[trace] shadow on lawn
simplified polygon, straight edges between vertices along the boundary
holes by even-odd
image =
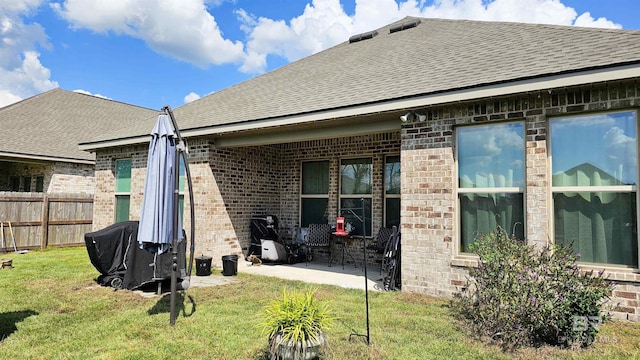
[[[0,313],[0,342],[9,336],[17,330],[16,324],[31,316],[38,315],[37,311],[29,310],[25,310],[21,311],[14,311],[10,312]]]
[[[176,295],[176,313],[182,312],[183,317],[189,317],[195,313],[196,309],[196,304],[192,296],[187,296],[186,299],[183,293],[178,292]],[[162,313],[170,313],[170,294],[165,294],[152,308],[148,310],[148,315],[154,315]],[[187,313],[187,308],[190,308],[188,312]],[[187,304],[185,304],[185,300],[187,300]]]

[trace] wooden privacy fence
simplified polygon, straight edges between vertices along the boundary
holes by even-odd
[[[4,236],[4,247],[0,251],[13,250],[13,238],[18,249],[43,248],[50,246],[68,246],[84,244],[84,234],[92,231],[93,201],[93,194],[60,194],[48,195],[41,193],[0,192],[0,222],[4,223],[0,236]]]

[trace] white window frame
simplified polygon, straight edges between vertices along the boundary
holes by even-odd
[[[329,200],[331,189],[330,177],[331,175],[331,163],[329,159],[309,159],[307,160],[302,160],[300,163],[300,169],[299,200],[298,223],[301,227],[302,225],[303,199],[327,199],[327,205],[329,204]],[[326,194],[303,194],[303,190],[304,186],[303,182],[304,180],[303,171],[305,163],[312,163],[314,162],[323,162],[328,164],[329,170],[327,175],[329,178],[327,179],[328,183],[327,192]]]
[[[524,236],[526,237],[526,180],[527,175],[525,170],[523,185],[518,187],[486,187],[466,188],[460,187],[459,172],[459,148],[458,144],[459,140],[458,130],[463,128],[466,129],[472,127],[486,127],[510,124],[522,124],[523,128],[523,161],[526,165],[526,124],[524,120],[518,120],[514,121],[505,121],[475,124],[467,124],[454,127],[454,139],[455,149],[454,153],[455,161],[455,177],[454,175],[455,188],[456,214],[455,212],[457,234],[458,234],[455,246],[457,255],[470,256],[476,257],[472,253],[464,252],[462,248],[463,241],[462,236],[462,226],[460,196],[462,194],[473,194],[477,193],[498,194],[504,193],[508,194],[521,193],[523,200],[523,219],[524,223],[522,224]],[[510,234],[515,229],[505,229]]]
[[[127,192],[122,191],[118,191],[117,185],[118,175],[118,162],[127,160],[131,162],[130,172],[132,172],[133,164],[133,158],[121,158],[115,160],[114,165],[114,221],[116,221],[118,213],[117,214],[118,206],[118,198],[123,198],[128,197],[129,201],[129,214],[127,214],[127,218],[130,219],[131,207],[130,209],[131,203],[131,177],[130,182],[129,191]]]
[[[342,204],[342,199],[368,199],[371,204],[371,212],[369,218],[369,227],[372,231],[367,232],[366,236],[371,238],[373,230],[373,208],[374,174],[374,160],[372,155],[362,155],[358,156],[340,158],[338,175],[339,179],[338,198],[338,213],[345,217],[346,213],[343,213]],[[342,166],[344,160],[358,160],[360,159],[367,159],[370,161],[371,169],[370,175],[371,191],[369,194],[342,194]],[[356,212],[358,217],[363,215],[360,213]],[[352,224],[357,227],[360,227],[360,224]]]
[[[601,186],[553,186],[553,170],[551,124],[554,120],[573,118],[587,117],[595,114],[590,113],[586,114],[580,114],[564,116],[559,116],[548,119],[547,123],[547,127],[549,135],[548,139],[549,179],[550,197],[549,202],[550,212],[550,232],[554,242],[556,244],[555,233],[555,205],[554,194],[568,192],[584,192],[588,193],[597,192],[626,193],[635,193],[636,201],[636,226],[640,227],[640,212],[638,208],[640,205],[640,197],[637,190],[637,185]],[[631,110],[611,111],[597,113],[602,115],[609,114],[615,114],[631,112],[635,114],[636,119],[635,123],[636,137],[636,154],[640,157],[640,143],[638,136],[640,128],[638,124],[640,112]],[[607,267],[630,268],[635,268],[624,264],[602,263],[588,263]],[[638,244],[638,253],[636,254],[638,266],[634,269],[640,268],[640,238],[636,235],[636,241]],[[636,175],[636,182],[640,181],[640,175]],[[640,166],[636,165],[640,172]]]

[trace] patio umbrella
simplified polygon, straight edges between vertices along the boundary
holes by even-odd
[[[161,254],[169,250],[174,236],[173,221],[176,216],[174,204],[175,200],[174,193],[176,186],[176,178],[177,172],[175,168],[177,155],[176,148],[176,134],[173,128],[168,114],[161,113],[151,133],[147,164],[147,173],[145,182],[141,213],[138,232],[138,242],[140,247],[154,253]],[[180,224],[177,229],[181,229]]]
[[[161,254],[171,249],[172,263],[170,307],[170,324],[175,325],[176,307],[178,243],[178,236],[182,228],[182,222],[178,212],[178,195],[179,157],[184,160],[185,168],[189,189],[191,224],[191,247],[187,273],[182,283],[182,289],[186,290],[189,286],[189,281],[194,252],[195,217],[191,176],[185,153],[188,152],[170,107],[164,106],[151,134],[141,215],[138,230],[138,240],[140,247],[156,253]]]

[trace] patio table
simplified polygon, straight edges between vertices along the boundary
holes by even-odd
[[[354,263],[354,267],[358,268],[357,267],[357,263],[355,259],[351,253],[346,249],[346,243],[347,239],[355,239],[349,232],[343,232],[337,231],[332,233],[332,239],[333,245],[341,245],[341,265],[344,270],[344,264],[345,254],[352,259]]]

